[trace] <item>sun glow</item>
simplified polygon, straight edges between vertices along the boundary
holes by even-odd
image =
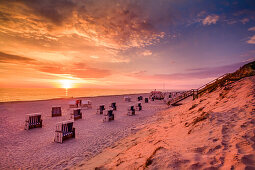
[[[60,80],[60,81],[62,88],[67,88],[65,89],[72,88],[72,81],[70,80]]]

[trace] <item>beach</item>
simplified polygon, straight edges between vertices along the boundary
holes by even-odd
[[[102,152],[104,148],[111,147],[117,141],[131,134],[133,134],[143,127],[145,124],[153,122],[157,119],[157,113],[167,108],[167,105],[162,102],[164,101],[157,101],[146,103],[142,102],[143,110],[141,111],[136,111],[136,116],[127,116],[127,110],[128,106],[137,103],[137,97],[141,95],[144,97],[149,96],[149,94],[136,94],[134,95],[122,95],[80,98],[78,99],[88,99],[92,101],[92,109],[82,110],[83,118],[75,121],[74,126],[76,130],[76,135],[75,139],[70,139],[63,142],[62,144],[54,142],[56,123],[70,119],[70,113],[73,111],[69,109],[68,102],[75,99],[71,98],[63,99],[57,99],[37,101],[21,102],[8,102],[0,104],[0,140],[1,150],[0,155],[1,159],[0,164],[0,169],[63,169],[79,165],[81,161],[85,161]],[[115,120],[110,122],[103,122],[103,115],[96,114],[97,107],[101,104],[105,104],[106,108],[113,102],[116,102],[117,106],[117,111],[114,111],[115,116]],[[29,130],[24,130],[25,122],[25,115],[30,113],[41,113],[42,115],[43,124],[42,128],[36,128]],[[62,110],[62,117],[51,117],[51,110],[52,106],[61,106]],[[124,102],[124,96],[129,96],[133,100],[130,102]]]

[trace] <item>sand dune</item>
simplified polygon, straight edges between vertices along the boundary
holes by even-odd
[[[157,112],[168,107],[161,102],[155,102],[147,104],[142,104],[145,110],[138,112],[136,116],[126,116],[128,105],[136,103],[137,95],[129,95],[133,100],[133,102],[124,102],[122,94],[118,96],[93,97],[89,99],[93,102],[92,110],[83,110],[83,119],[75,121],[74,126],[76,129],[76,138],[68,140],[61,144],[53,142],[56,127],[56,123],[70,118],[70,111],[68,107],[68,101],[72,99],[62,99],[41,101],[27,102],[0,103],[0,140],[1,150],[0,155],[1,159],[0,164],[0,169],[62,169],[79,164],[83,160],[87,160],[101,152],[105,148],[111,146],[115,142],[126,136],[131,134],[137,131],[142,124],[153,121],[153,116]],[[115,120],[111,122],[102,123],[103,115],[96,115],[96,105],[105,104],[107,109],[111,102],[117,102],[117,110],[115,113]],[[28,131],[24,130],[25,120],[25,115],[26,113],[42,112],[43,128],[32,129]],[[63,117],[51,117],[51,106],[62,106]],[[143,94],[144,97],[149,94]]]
[[[240,80],[227,87],[219,88],[214,92],[205,94],[201,97],[193,101],[189,99],[183,102],[183,105],[172,107],[160,113],[155,121],[147,125],[137,132],[118,142],[113,146],[104,150],[103,152],[88,161],[85,161],[72,169],[92,169],[96,168],[107,169],[255,169],[255,76],[246,78]]]

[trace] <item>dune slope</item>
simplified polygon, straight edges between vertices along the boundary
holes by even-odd
[[[194,101],[183,102],[183,105],[172,107],[158,114],[158,119],[154,122],[143,127],[140,131],[120,141],[110,148],[109,148],[90,160],[82,162],[79,166],[72,168],[77,169],[176,169],[255,169],[255,76],[242,79],[226,87],[220,87],[210,93],[206,93]]]

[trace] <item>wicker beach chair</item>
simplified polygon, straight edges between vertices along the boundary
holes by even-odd
[[[103,114],[103,112],[105,109],[105,105],[101,105],[97,108],[97,112],[95,113],[99,114]]]
[[[149,103],[149,98],[145,98],[145,103]]]
[[[140,101],[138,104],[137,102],[136,109],[137,111],[141,111],[142,110],[142,106]]]
[[[108,113],[104,115],[103,122],[110,121],[114,120],[114,117],[113,110],[111,109],[106,112]]]
[[[52,107],[52,117],[62,116],[62,112],[61,107]]]
[[[143,96],[138,96],[137,100],[139,101],[143,100]]]
[[[63,143],[63,141],[69,138],[75,138],[75,128],[73,126],[73,121],[67,120],[69,121],[66,121],[60,122],[56,124],[56,128],[54,141],[59,143]]]
[[[81,103],[81,108],[85,108],[89,109],[90,108],[91,110],[92,106],[92,102],[89,100],[82,100]]]
[[[25,126],[25,130],[28,130],[34,128],[42,128],[42,123],[41,114],[37,113],[32,113],[34,114],[28,114],[26,115]]]
[[[131,98],[127,96],[125,96],[124,99],[124,101],[129,102],[131,102]]]
[[[74,120],[81,119],[82,119],[82,114],[81,109],[74,109],[72,115],[72,116]]]
[[[111,103],[110,107],[115,111],[117,110],[116,102],[112,102],[114,103]]]
[[[135,107],[133,105],[128,107],[128,111],[127,115],[131,116],[135,115]]]
[[[69,108],[77,108],[78,106],[76,102],[77,101],[71,100],[73,101],[69,101]]]

